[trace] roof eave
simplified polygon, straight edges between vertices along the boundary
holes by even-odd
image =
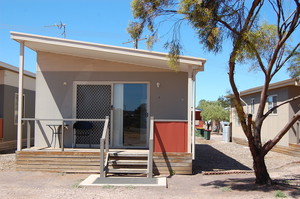
[[[269,90],[272,90],[284,87],[291,86],[300,86],[299,79],[295,78],[291,79],[285,80],[279,82],[273,83],[269,85]],[[264,86],[260,86],[258,87],[257,87],[242,91],[240,93],[241,96],[251,95],[252,94],[261,92],[261,91],[263,87]]]
[[[155,52],[137,49],[126,48],[122,47],[106,45],[80,41],[57,38],[31,34],[15,32],[11,32],[11,38],[18,42],[24,42],[24,45],[30,48],[35,51],[42,51],[55,53],[60,54],[64,54],[82,57],[87,57],[87,54],[91,55],[90,59],[91,58],[98,59],[104,59],[108,54],[117,56],[110,56],[109,61],[113,61],[126,63],[137,64],[146,66],[150,67],[161,68],[171,70],[168,66],[167,62],[168,60],[166,53]],[[180,66],[179,70],[187,72],[190,66],[200,71],[204,71],[204,65],[207,59],[185,56],[180,56],[179,63],[180,61]],[[98,55],[103,55],[101,56],[96,56],[92,57],[92,53],[93,54]],[[130,61],[127,57],[133,58]],[[83,51],[87,51],[84,54]]]
[[[0,62],[0,70],[2,69],[14,72],[19,73],[19,68],[14,66],[1,61]],[[29,77],[36,78],[36,74],[26,70],[24,71],[24,75],[25,75]]]

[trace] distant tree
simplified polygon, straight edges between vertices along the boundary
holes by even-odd
[[[230,99],[223,96],[220,96],[217,100],[223,108],[229,108],[231,104]]]
[[[296,53],[295,51],[295,56],[291,59],[290,63],[291,63],[287,70],[288,70],[289,74],[291,78],[300,78],[300,51],[299,49]]]
[[[127,31],[132,39],[133,39],[134,44],[134,48],[137,49],[138,47],[138,40],[140,39],[142,32],[142,28],[140,23],[134,22],[132,22],[128,24]]]
[[[234,98],[234,104],[243,130],[247,138],[249,147],[253,158],[253,165],[256,177],[256,184],[271,184],[272,182],[267,170],[265,163],[265,156],[300,118],[300,112],[296,113],[288,123],[283,126],[276,137],[264,143],[261,142],[262,126],[266,118],[277,108],[293,100],[299,100],[299,96],[281,103],[265,112],[269,86],[272,79],[295,54],[299,48],[299,42],[300,38],[297,34],[291,43],[291,37],[296,34],[299,26],[300,14],[300,4],[299,0],[292,0],[288,1],[278,0],[253,0],[251,1],[241,0],[132,0],[132,6],[133,16],[141,25],[141,29],[147,28],[154,37],[157,31],[155,20],[174,22],[171,41],[167,42],[166,46],[169,50],[169,63],[171,67],[177,68],[182,47],[180,43],[180,28],[183,21],[187,21],[195,31],[203,47],[209,51],[217,53],[222,50],[223,40],[228,39],[231,41],[232,47],[228,63],[228,74]],[[245,113],[239,91],[237,87],[235,79],[237,62],[238,63],[251,61],[254,69],[255,69],[264,75],[264,82],[260,97],[260,103],[255,118]],[[273,17],[274,24],[262,23],[259,18],[265,4],[269,6],[273,12],[268,12],[268,15]],[[157,27],[160,27],[160,22]]]
[[[217,130],[221,129],[220,128],[220,121],[229,121],[229,110],[225,109],[222,105],[222,102],[218,100],[219,101],[212,101],[200,100],[198,107],[199,108],[202,110],[201,113],[201,115],[204,121],[215,121],[217,126]]]

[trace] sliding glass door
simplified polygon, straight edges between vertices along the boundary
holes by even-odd
[[[113,146],[116,147],[139,148],[143,148],[147,147],[147,140],[148,114],[148,85],[144,83],[123,83],[121,84],[114,84],[114,101],[113,124]]]

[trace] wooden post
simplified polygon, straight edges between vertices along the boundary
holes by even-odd
[[[192,114],[192,158],[194,161],[195,157],[195,114],[196,98],[196,83],[195,74],[193,74],[193,80],[192,78],[193,84],[193,101],[192,105],[193,103]]]
[[[20,43],[20,47],[19,66],[19,79],[18,98],[18,116],[17,135],[17,151],[21,151],[22,147],[22,124],[23,106],[23,82],[24,64],[24,41],[21,41]]]
[[[108,126],[109,120],[109,116],[106,116],[105,123],[106,124],[107,124],[106,138],[105,143],[105,147],[106,155],[108,153],[109,149],[109,134],[110,132]]]
[[[297,122],[297,128],[296,132],[297,130],[296,135],[296,143],[299,144],[300,142],[300,137],[299,139],[300,133],[299,122]]]
[[[148,178],[152,178],[153,176],[153,146],[154,130],[154,118],[152,115],[150,118],[150,125],[149,142],[149,146],[148,163],[148,167],[147,176]]]
[[[188,122],[188,140],[188,151],[186,151],[190,153],[193,151],[191,150],[192,142],[191,144],[192,138],[192,106],[193,97],[192,94],[192,75],[193,77],[192,70],[192,66],[189,66],[188,77],[188,97],[187,102],[188,108],[187,112]]]
[[[109,130],[108,126],[109,122],[109,117],[107,116],[105,120],[104,127],[102,134],[102,136],[100,142],[100,176],[101,178],[105,178],[106,176],[104,166],[104,143],[105,145],[106,155],[108,154],[109,150]]]
[[[62,120],[61,131],[61,140],[60,138],[61,144],[60,142],[61,147],[61,151],[64,151],[64,120]],[[59,134],[58,135],[59,137]]]
[[[101,147],[100,152],[100,177],[103,178],[105,177],[104,168],[104,146],[103,148],[104,143],[104,139],[101,138],[101,142],[100,143]]]

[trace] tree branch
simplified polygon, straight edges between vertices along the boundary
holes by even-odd
[[[297,114],[293,116],[293,117],[277,135],[273,140],[269,140],[269,141],[265,143],[262,149],[262,152],[263,156],[267,154],[280,140],[288,131],[300,118],[300,112],[297,113]]]
[[[276,68],[275,70],[271,75],[272,79],[273,77],[283,66],[294,54],[300,45],[300,43],[298,43],[291,52],[284,60],[284,61],[279,64]]]
[[[239,32],[235,29],[233,28],[227,23],[221,19],[218,19],[219,22],[223,25],[229,30],[235,34],[237,35],[241,33]]]
[[[274,76],[278,71],[275,70],[275,74],[274,71],[272,74],[272,69],[277,58],[279,52],[286,42],[287,40],[299,25],[299,20],[300,8],[299,3],[295,3],[297,4],[297,8],[292,12],[293,14],[288,17],[289,19],[292,18],[289,24],[288,22],[288,25],[286,19],[281,26],[283,27],[284,25],[284,29],[279,31],[278,35],[280,39],[274,49],[274,52],[271,59],[270,60],[268,66],[267,74],[269,74],[272,79],[272,75]],[[283,9],[282,7],[281,5],[281,9]]]

